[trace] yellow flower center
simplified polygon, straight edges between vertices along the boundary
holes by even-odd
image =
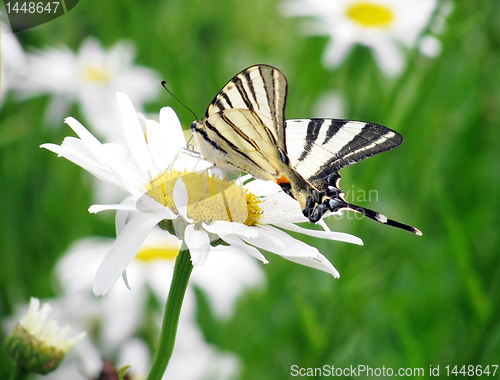
[[[146,185],[147,194],[161,204],[167,207],[174,213],[178,213],[173,197],[173,190],[179,178],[184,182],[188,196],[187,215],[196,224],[203,222],[207,223],[218,220],[243,223],[250,226],[257,222],[261,214],[259,206],[260,201],[257,196],[235,183],[209,176],[205,172],[197,173],[186,171],[181,172],[173,170],[162,173]]]
[[[168,246],[160,246],[144,248],[139,250],[135,257],[135,259],[145,262],[150,262],[156,260],[174,260],[177,256],[179,252],[180,248],[179,246]]]
[[[82,70],[82,76],[84,81],[96,84],[104,84],[110,82],[110,74],[108,69],[104,66],[93,65],[89,65]]]
[[[383,28],[388,28],[394,19],[394,14],[392,10],[386,6],[366,1],[360,1],[352,4],[347,10],[347,16],[355,22],[364,27]]]

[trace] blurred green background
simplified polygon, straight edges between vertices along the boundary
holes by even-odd
[[[82,40],[91,34],[107,48],[124,37],[137,43],[137,63],[159,70],[173,92],[200,116],[223,85],[240,70],[255,63],[272,64],[284,72],[290,82],[286,118],[314,117],[313,109],[321,94],[332,89],[341,92],[347,104],[347,118],[375,122],[399,131],[406,139],[402,147],[342,170],[343,189],[377,189],[379,202],[361,204],[421,229],[422,237],[352,216],[328,222],[333,230],[350,232],[364,239],[363,247],[311,238],[306,241],[320,249],[342,274],[340,280],[267,253],[270,264],[263,266],[268,279],[268,288],[241,297],[234,318],[223,323],[212,316],[204,295],[199,291],[198,320],[209,342],[239,355],[245,365],[240,379],[290,379],[291,366],[307,367],[365,365],[375,368],[422,368],[451,366],[500,364],[500,99],[500,1],[457,1],[442,36],[442,54],[433,60],[409,51],[406,72],[392,80],[381,74],[368,49],[357,46],[340,68],[326,71],[320,63],[327,37],[302,37],[298,19],[280,17],[275,0],[232,1],[228,0],[98,1],[82,0],[70,13],[49,23],[16,34],[24,48],[65,45],[77,50]],[[38,147],[45,142],[60,143],[70,128],[48,129],[43,123],[48,96],[17,102],[10,95],[0,112],[0,244],[0,318],[12,314],[15,303],[26,302],[30,296],[53,297],[51,268],[67,247],[77,238],[93,235],[114,236],[113,218],[90,215],[87,210],[92,201],[91,186],[82,169]],[[171,105],[187,129],[193,117],[164,91],[156,102],[148,103],[147,110],[156,114],[162,106]],[[0,379],[7,378],[13,364],[2,349],[0,353]],[[75,105],[69,114],[85,121]]]

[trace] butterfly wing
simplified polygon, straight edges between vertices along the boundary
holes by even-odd
[[[210,147],[203,152],[206,159],[215,163],[219,166],[236,168],[251,174],[255,177],[266,180],[274,180],[279,177],[284,165],[282,161],[275,136],[271,128],[264,124],[261,117],[255,112],[245,109],[228,109],[213,114],[204,121],[206,141],[210,141]]]
[[[375,124],[357,121],[334,119],[293,119],[286,121],[286,141],[288,156],[292,166],[301,176],[310,182],[316,182],[324,180],[330,175],[349,165],[374,155],[394,148],[400,145],[404,139],[400,134],[386,127]]]
[[[221,90],[209,106],[204,118],[208,119],[213,115],[221,113],[229,109],[245,109],[253,112],[258,119],[260,125],[267,127],[274,137],[277,146],[285,152],[284,112],[287,93],[287,82],[285,76],[277,69],[271,66],[265,65],[255,65],[244,70],[231,79]]]
[[[313,187],[312,196],[306,204],[304,211],[311,221],[316,221],[327,211],[334,212],[341,209],[351,209],[379,222],[406,230],[421,236],[420,230],[408,225],[392,220],[377,212],[366,208],[348,203],[344,198],[339,187],[340,176],[338,170],[364,159],[399,146],[404,141],[400,134],[386,127],[375,124],[348,120],[330,119],[295,119],[286,121],[286,140],[288,155],[292,168]]]

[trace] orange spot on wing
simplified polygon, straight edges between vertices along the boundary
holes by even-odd
[[[282,174],[280,177],[276,178],[276,183],[279,185],[286,184],[290,184],[290,182],[288,178],[284,175]]]

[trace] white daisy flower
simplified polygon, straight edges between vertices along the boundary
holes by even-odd
[[[44,303],[40,309],[40,299],[32,297],[30,301],[28,312],[17,324],[12,331],[7,337],[5,343],[7,353],[15,360],[17,364],[22,366],[31,372],[46,374],[55,370],[61,362],[70,348],[78,341],[85,337],[86,333],[82,332],[73,338],[68,338],[69,326],[60,328],[55,320],[48,318],[52,308],[48,303]]]
[[[418,38],[430,22],[431,17],[438,4],[437,0],[292,0],[281,3],[281,11],[286,16],[305,16],[313,17],[314,21],[305,24],[305,33],[313,35],[326,35],[331,37],[323,57],[325,67],[335,67],[341,64],[344,59],[355,44],[363,45],[372,49],[376,61],[381,69],[386,75],[393,76],[398,75],[404,67],[404,59],[401,49],[401,45],[410,48],[416,45]],[[424,53],[437,53],[439,42],[436,38],[429,35],[425,39]]]
[[[120,205],[94,205],[89,210],[96,213],[105,210],[117,210],[116,222],[117,239],[103,261],[97,272],[93,288],[95,295],[103,295],[109,290],[125,270],[154,226],[160,223],[183,240],[190,252],[193,266],[201,266],[206,260],[209,252],[214,249],[210,242],[223,242],[228,245],[217,247],[222,250],[239,250],[247,253],[266,263],[267,261],[257,248],[277,254],[289,260],[324,271],[338,278],[339,274],[328,260],[315,248],[293,238],[281,229],[294,231],[323,238],[362,244],[360,239],[349,234],[306,229],[293,224],[306,221],[297,202],[282,192],[276,184],[255,180],[242,187],[215,177],[207,177],[204,171],[200,174],[185,169],[194,167],[191,155],[182,155],[176,160],[177,154],[186,144],[180,123],[172,109],[164,107],[160,113],[160,123],[145,119],[142,115],[138,115],[126,95],[118,93],[118,101],[127,145],[102,144],[73,117],[65,120],[80,138],[67,137],[61,145],[46,144],[42,146],[70,160],[99,178],[126,191],[130,194]],[[205,168],[210,165],[195,158],[196,164]],[[127,223],[128,214],[133,215]]]
[[[154,228],[142,245],[127,269],[127,277],[131,290],[123,284],[115,284],[103,300],[101,305],[94,310],[84,305],[92,303],[90,290],[94,276],[100,264],[113,245],[114,239],[96,238],[88,238],[80,240],[71,247],[56,266],[57,276],[62,286],[63,293],[78,301],[79,305],[75,304],[69,309],[90,314],[86,319],[92,320],[92,315],[98,313],[102,319],[104,341],[112,347],[117,347],[136,330],[144,316],[145,305],[151,290],[161,305],[167,300],[175,261],[182,243],[175,237],[159,228]],[[247,289],[262,286],[265,282],[263,272],[254,260],[241,252],[222,249],[215,247],[203,266],[198,268],[192,275],[185,299],[188,304],[194,306],[195,297],[193,287],[198,287],[206,294],[215,314],[221,317],[231,316],[237,298]]]
[[[66,47],[54,48],[49,48],[28,54],[28,69],[21,92],[25,96],[30,96],[44,94],[51,94],[52,98],[47,115],[49,122],[59,125],[71,104],[76,102],[94,130],[101,136],[112,142],[120,137],[116,132],[115,126],[119,123],[119,111],[116,105],[116,90],[132,94],[131,99],[135,106],[141,110],[144,102],[154,99],[160,89],[160,78],[157,72],[149,68],[134,65],[135,47],[131,41],[120,41],[107,50],[103,49],[98,40],[90,37],[83,41],[77,54]]]
[[[126,270],[131,289],[120,283],[115,284],[105,297],[95,298],[90,291],[96,270],[113,243],[114,239],[100,238],[84,238],[73,244],[56,266],[56,276],[61,286],[62,296],[52,303],[59,319],[85,330],[95,332],[91,340],[86,340],[87,345],[79,345],[71,357],[48,378],[52,380],[96,378],[103,367],[101,356],[117,360],[117,369],[126,364],[132,366],[127,372],[134,379],[145,378],[150,368],[151,353],[143,341],[132,337],[151,319],[151,312],[146,306],[152,294],[161,305],[165,302],[169,291],[175,259],[181,245],[177,238],[156,227],[148,237]],[[194,287],[198,287],[207,294],[216,314],[226,316],[231,313],[236,300],[245,289],[263,285],[264,277],[259,265],[247,255],[220,250],[210,255],[203,267],[198,268],[202,275],[192,275],[184,301],[174,351],[164,378],[192,380],[212,378],[217,379],[233,379],[240,367],[238,357],[225,353],[206,343],[195,322],[195,298]],[[203,377],[217,368],[226,369],[227,376]],[[161,325],[160,310],[154,317],[154,325],[147,327],[159,330]]]
[[[0,105],[2,107],[7,91],[12,88],[16,88],[19,78],[19,73],[24,71],[26,62],[25,53],[21,45],[3,18],[0,12],[0,31],[1,65],[0,76],[1,74],[0,85]]]

